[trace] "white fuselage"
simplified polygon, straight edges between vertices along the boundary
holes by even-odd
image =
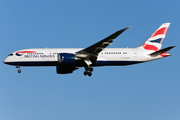
[[[27,66],[59,66],[58,61],[58,57],[56,56],[60,53],[70,53],[74,54],[79,51],[83,49],[81,48],[46,48],[44,49],[25,49],[17,51],[14,52],[7,57],[4,61],[4,63],[12,65]],[[116,66],[127,65],[133,64],[140,63],[157,59],[162,58],[161,54],[155,57],[151,57],[149,54],[155,51],[151,50],[145,50],[137,48],[106,48],[98,54],[98,55],[96,63],[93,63],[92,66],[105,66],[112,65]]]

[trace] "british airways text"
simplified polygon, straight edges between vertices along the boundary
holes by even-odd
[[[56,56],[54,55],[24,55],[24,58],[54,58]]]

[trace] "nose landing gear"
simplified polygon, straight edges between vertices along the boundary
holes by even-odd
[[[18,68],[18,73],[21,73],[21,70],[19,65],[15,67]]]
[[[22,70],[18,69],[18,73],[21,73],[21,71]]]

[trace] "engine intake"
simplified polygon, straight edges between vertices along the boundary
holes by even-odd
[[[61,64],[75,64],[75,55],[71,53],[60,53],[56,56],[58,57],[58,63]]]

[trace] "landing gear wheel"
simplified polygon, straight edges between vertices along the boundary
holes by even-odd
[[[90,72],[88,72],[88,76],[92,76],[92,73]]]
[[[89,71],[92,72],[93,70],[92,66],[90,69],[89,67]]]
[[[21,71],[22,70],[18,69],[18,73],[21,73]]]
[[[88,73],[86,70],[84,73],[85,76],[89,74]]]

